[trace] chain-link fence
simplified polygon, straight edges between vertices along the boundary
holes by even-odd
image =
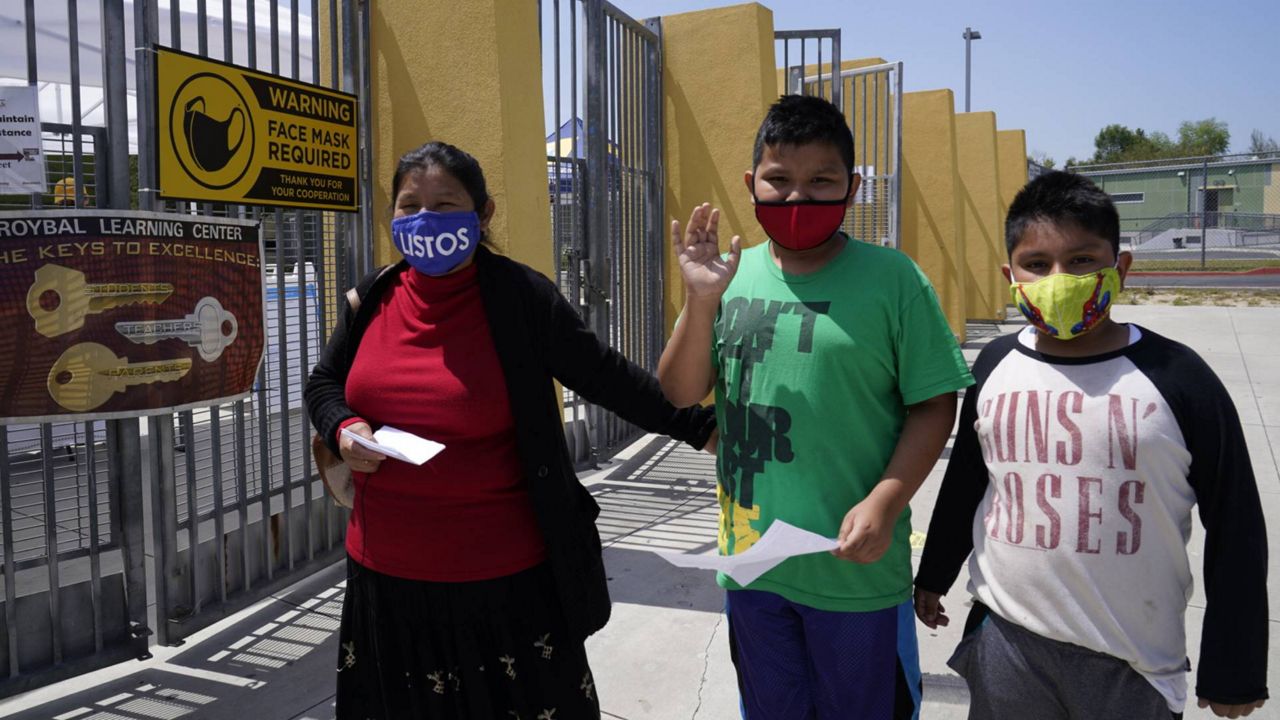
[[[1089,178],[1110,195],[1120,214],[1122,241],[1135,252],[1194,250],[1269,247],[1280,248],[1280,177],[1280,153],[1179,158],[1144,162],[1072,166],[1070,170]]]

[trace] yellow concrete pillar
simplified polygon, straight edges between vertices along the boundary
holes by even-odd
[[[545,154],[545,134],[537,3],[502,0],[420,0],[416,2],[370,2],[371,32],[374,201],[375,221],[374,258],[379,265],[399,257],[389,238],[390,183],[399,156],[429,140],[448,141],[478,158],[497,208],[489,231],[496,248],[552,277],[554,271]]]
[[[1000,271],[1004,258],[1001,224],[1002,213],[999,181],[995,114],[991,112],[973,112],[956,114],[957,153],[965,232],[965,254],[967,275],[965,289],[965,308],[967,319],[1004,320],[1006,303],[1006,284]]]
[[[772,11],[758,3],[752,3],[663,17],[664,162],[666,174],[665,204],[668,224],[673,217],[683,225],[694,207],[706,201],[721,209],[720,235],[724,251],[734,233],[742,236],[745,247],[763,242],[766,237],[756,221],[743,174],[750,169],[755,134],[767,109],[777,98]],[[665,317],[668,337],[683,304],[684,286],[672,251],[666,250]]]
[[[901,249],[914,259],[933,283],[943,310],[955,335],[963,342],[965,335],[965,300],[966,282],[964,225],[958,185],[956,130],[953,93],[950,89],[905,93],[903,100],[903,161]]]
[[[1018,129],[998,130],[997,135],[1001,205],[1000,225],[1002,240],[1004,222],[1009,207],[1015,195],[1028,182],[1028,172],[1026,148],[1025,131]]]

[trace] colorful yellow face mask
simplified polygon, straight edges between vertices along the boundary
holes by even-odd
[[[1054,274],[1031,283],[1014,282],[1010,287],[1012,300],[1032,325],[1049,336],[1064,340],[1075,338],[1089,331],[1108,315],[1115,298],[1122,288],[1118,268],[1110,267],[1096,272],[1083,275],[1064,273]]]

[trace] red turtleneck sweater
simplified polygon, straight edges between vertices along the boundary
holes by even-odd
[[[401,274],[383,296],[362,339],[346,383],[346,404],[375,429],[387,424],[446,445],[444,451],[420,467],[387,458],[374,474],[355,473],[356,498],[347,533],[346,548],[356,562],[384,574],[420,580],[456,582],[496,578],[529,568],[545,560],[545,549],[522,473],[504,376],[493,344],[478,285],[475,264],[445,277],[430,277],[411,269]]]

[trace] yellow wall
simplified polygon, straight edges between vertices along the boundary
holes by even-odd
[[[1004,318],[1006,284],[999,269],[1005,260],[1000,227],[1002,216],[997,155],[996,118],[993,112],[974,112],[956,114],[957,154],[965,233],[965,252],[967,275],[965,282],[965,311],[968,319],[995,320]]]
[[[956,131],[953,94],[950,89],[904,93],[903,115],[902,243],[900,248],[916,261],[932,282],[938,294],[942,308],[954,333],[963,341],[965,334],[965,241],[958,185]]]
[[[1025,131],[1018,129],[997,131],[1001,204],[1000,226],[1002,239],[1004,222],[1008,208],[1017,192],[1028,182],[1028,176]]]
[[[742,236],[744,246],[754,245],[767,239],[755,219],[748,191],[743,182],[743,174],[751,169],[751,155],[755,134],[768,106],[777,98],[772,11],[761,5],[752,3],[662,17],[664,60],[663,76],[666,190],[666,224],[677,218],[683,227],[694,207],[706,201],[721,209],[720,240],[725,251],[734,233]],[[666,250],[665,319],[668,336],[683,305],[684,287],[672,250]]]
[[[478,158],[498,209],[489,230],[495,245],[506,254],[550,276],[554,271],[545,157],[545,136],[537,3],[496,0],[425,0],[418,2],[370,2],[373,88],[374,258],[381,265],[399,257],[389,237],[390,183],[398,157],[428,140],[441,140],[457,146]]]

